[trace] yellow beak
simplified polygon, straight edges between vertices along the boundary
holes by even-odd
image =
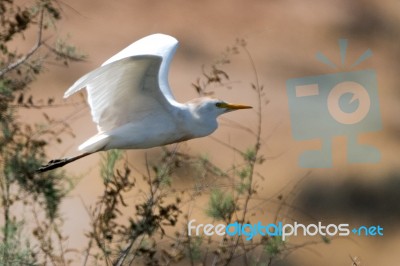
[[[234,110],[245,109],[249,109],[254,107],[246,105],[238,104],[234,104],[226,103],[224,104],[223,104],[219,107],[225,108],[229,110]]]

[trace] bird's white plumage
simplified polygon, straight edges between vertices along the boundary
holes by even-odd
[[[89,73],[80,79],[73,85],[72,89],[86,87],[88,94],[88,101],[91,108],[91,112],[93,120],[98,126],[99,132],[106,132],[129,122],[134,122],[141,119],[150,110],[159,110],[168,111],[170,104],[163,94],[160,90],[158,84],[158,71],[161,61],[161,57],[150,55],[128,57],[105,65]]]
[[[133,43],[115,55],[110,58],[101,65],[104,66],[113,62],[126,58],[133,56],[140,55],[154,55],[162,57],[162,62],[160,68],[158,78],[159,76],[159,83],[160,89],[167,99],[173,104],[176,102],[169,86],[168,79],[169,66],[175,53],[179,43],[174,37],[163,34],[157,34],[149,35]],[[68,97],[82,88],[77,88],[75,84],[68,89],[64,95],[64,99]]]
[[[161,65],[159,71],[159,83],[160,89],[164,96],[169,100],[171,104],[176,104],[175,100],[168,83],[168,76],[169,68],[170,64],[178,46],[178,41],[174,37],[163,34],[154,34],[143,38],[135,42],[124,49],[103,63],[102,67],[103,66],[112,62],[128,57],[136,55],[145,55],[147,54],[160,56],[162,59]]]
[[[89,103],[93,120],[98,126],[98,134],[91,138],[81,145],[79,149],[87,153],[116,148],[122,149],[137,148],[149,148],[207,135],[214,131],[217,127],[216,117],[221,114],[230,110],[248,108],[248,106],[234,105],[227,104],[216,99],[199,99],[195,102],[183,104],[176,102],[168,84],[168,73],[170,63],[178,45],[178,41],[173,37],[162,34],[154,34],[141,39],[135,42],[103,63],[102,66],[90,72],[78,80],[65,92],[64,97],[66,98],[83,88],[87,89]]]
[[[88,146],[93,146],[98,140],[107,141],[103,133],[107,132],[129,123],[134,123],[143,119],[150,113],[155,116],[164,117],[172,106],[180,106],[175,100],[168,84],[168,73],[170,63],[178,45],[178,41],[174,38],[170,36],[162,34],[153,34],[137,41],[127,47],[103,63],[102,66],[85,75],[78,80],[65,92],[64,97],[65,98],[86,87],[88,94],[88,100],[91,110],[93,120],[98,126],[99,134],[80,146],[80,150],[85,150]],[[96,149],[104,144],[101,144],[89,149]]]

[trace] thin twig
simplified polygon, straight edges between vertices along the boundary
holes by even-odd
[[[160,176],[157,172],[157,182],[153,185],[151,178],[150,172],[148,167],[147,156],[145,156],[150,188],[150,194],[148,198],[147,202],[145,206],[151,210],[151,212],[155,205],[155,203],[164,195],[157,193],[159,190],[163,176],[168,173],[168,170],[164,170],[167,172],[162,172]],[[136,241],[145,231],[139,230],[132,230],[131,235],[129,238],[129,242],[126,246],[120,253],[118,257],[113,264],[115,266],[122,266],[124,263],[133,246]],[[172,163],[177,151],[180,144],[176,144],[171,154],[160,169],[164,169],[164,165],[168,169]],[[139,223],[138,228],[143,228],[149,223],[148,218],[149,219],[148,215],[145,215]],[[148,210],[144,210],[146,214]]]
[[[238,122],[235,121],[228,118],[222,117],[219,119],[226,122],[225,124],[220,124],[222,125],[233,128],[239,129],[248,133],[256,137],[256,132],[255,132],[250,128],[246,126],[244,126]]]
[[[90,255],[90,251],[92,247],[93,242],[93,238],[90,238],[88,245],[88,246],[85,250],[85,256],[83,261],[82,266],[86,266],[87,263]],[[79,198],[84,208],[90,219],[92,224],[94,224],[94,220],[93,216],[90,211],[86,204],[85,203],[82,197],[79,194]]]
[[[52,108],[69,107],[75,107],[85,105],[81,102],[78,102],[74,103],[70,103],[52,104],[45,104],[41,105],[31,104],[11,104],[8,106],[14,108],[39,109],[48,109]]]
[[[64,53],[61,52],[54,48],[50,46],[45,43],[42,44],[53,53],[58,56],[65,58],[74,62],[74,61],[76,62],[85,61],[83,60],[85,59],[80,56],[75,56]]]
[[[34,55],[39,48],[43,45],[42,35],[43,31],[44,11],[43,7],[40,12],[39,25],[38,35],[36,43],[28,53],[21,57],[16,61],[8,65],[0,71],[0,77],[1,79],[4,75],[20,66],[22,64],[26,62],[30,57]]]
[[[257,117],[258,119],[256,135],[256,143],[254,149],[254,158],[249,161],[250,172],[249,175],[249,185],[246,197],[245,198],[243,206],[243,212],[240,221],[242,224],[245,220],[247,215],[248,209],[248,205],[253,194],[253,182],[254,170],[256,162],[257,157],[261,146],[261,138],[262,116],[262,104],[261,100],[262,96],[261,91],[261,86],[260,86],[258,73],[253,59],[250,53],[246,47],[242,45],[242,48],[245,52],[251,64],[252,69],[255,76],[255,82],[254,87],[257,93],[258,104],[257,109]],[[241,237],[237,235],[233,248],[231,248],[230,253],[226,261],[227,266],[232,260],[234,256],[236,250],[239,244]],[[243,250],[246,252],[246,249]],[[245,263],[247,262],[245,259]]]
[[[245,153],[233,146],[223,141],[216,138],[217,137],[209,136],[209,138],[226,147],[238,153],[243,156]]]

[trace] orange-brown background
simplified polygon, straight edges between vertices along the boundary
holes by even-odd
[[[372,68],[377,72],[383,128],[380,132],[362,135],[362,140],[379,148],[382,153],[382,161],[377,164],[349,165],[345,159],[346,143],[344,136],[333,140],[334,167],[327,169],[315,169],[303,183],[302,191],[313,191],[309,187],[317,186],[317,190],[334,188],[333,192],[316,199],[325,202],[338,202],[337,198],[348,197],[348,180],[353,181],[355,191],[364,184],[384,189],[389,175],[399,172],[399,160],[397,154],[399,149],[400,111],[399,98],[400,34],[399,3],[395,1],[344,1],[246,1],[242,0],[228,1],[82,1],[72,0],[59,3],[63,9],[63,19],[57,26],[57,37],[69,36],[69,41],[89,56],[86,62],[72,64],[67,68],[48,64],[48,71],[32,85],[32,92],[36,98],[55,97],[56,102],[61,102],[63,93],[77,78],[98,66],[111,56],[134,41],[149,34],[159,32],[172,35],[181,42],[170,69],[170,83],[178,101],[185,101],[197,96],[191,85],[201,74],[201,65],[212,63],[228,45],[233,45],[235,38],[244,38],[253,57],[261,83],[270,102],[263,107],[262,154],[272,158],[256,170],[268,178],[260,182],[263,188],[259,193],[266,198],[276,193],[289,182],[294,183],[309,171],[298,167],[297,158],[301,151],[318,146],[318,141],[295,142],[291,135],[289,112],[285,87],[287,79],[291,78],[350,70],[349,65],[369,47],[373,52],[373,56],[360,65],[356,70]],[[350,202],[345,201],[332,213],[320,207],[309,211],[318,219],[339,223],[378,224],[385,226],[385,237],[369,238],[335,239],[331,245],[322,244],[298,251],[293,256],[299,265],[352,265],[349,256],[358,256],[364,265],[396,265],[400,257],[398,251],[400,244],[398,226],[400,222],[398,215],[386,216],[366,203],[367,212],[352,211]],[[80,181],[63,204],[62,209],[70,247],[81,247],[86,241],[84,234],[89,227],[89,218],[82,203],[93,205],[102,188],[97,166],[100,156],[94,155],[65,167],[67,171],[81,177]],[[70,108],[51,110],[53,117],[66,120],[69,114],[78,114],[68,120],[77,138],[65,137],[63,144],[55,146],[50,150],[50,155],[56,158],[75,154],[77,146],[97,131],[91,120],[89,110],[86,106],[82,111]],[[236,56],[228,68],[234,88],[230,90],[222,88],[216,90],[216,96],[231,102],[239,102],[256,105],[256,97],[249,87],[249,83],[254,81],[254,74],[245,56]],[[207,138],[190,141],[183,147],[194,154],[206,154],[218,165],[229,166],[236,160],[232,152]],[[241,149],[246,149],[254,140],[243,131],[222,127],[212,135]],[[348,65],[333,70],[314,59],[316,52],[321,51],[336,63],[340,62],[338,38],[347,38],[349,42],[347,54]],[[230,113],[227,117],[252,128],[256,126],[255,110]],[[394,195],[379,195],[383,203],[378,208],[385,206],[395,214],[400,211]],[[128,151],[130,163],[143,167],[144,162],[144,151]],[[40,116],[40,111],[35,114],[30,111],[21,113],[22,120]],[[29,49],[28,42],[24,42],[20,49]],[[369,193],[379,193],[368,191],[361,196],[370,197]],[[151,153],[157,154],[160,149],[154,149]],[[69,102],[78,101],[77,97]]]

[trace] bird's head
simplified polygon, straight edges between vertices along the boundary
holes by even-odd
[[[217,120],[216,119],[219,115],[236,110],[243,109],[248,109],[253,107],[245,105],[237,104],[232,104],[218,99],[207,97],[203,97],[201,98],[195,99],[186,103],[188,107],[193,118],[193,122],[190,126],[191,130],[193,131],[193,135],[198,136],[205,136],[213,132],[218,126]]]
[[[212,118],[216,119],[215,118],[222,114],[233,111],[243,109],[248,109],[253,107],[247,105],[227,103],[227,102],[214,98],[207,97],[203,97],[203,98],[196,99],[189,102],[189,105],[191,105],[195,112],[200,116],[202,116]]]

